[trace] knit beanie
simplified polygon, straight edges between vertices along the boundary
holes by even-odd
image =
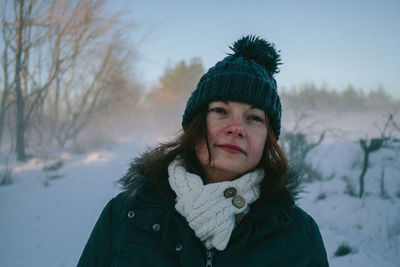
[[[278,65],[280,65],[280,56],[276,50],[274,45],[256,36],[251,35],[243,37],[234,43],[230,48],[234,53],[230,54],[207,71],[201,78],[196,88],[192,93],[187,103],[182,122],[183,130],[188,125],[200,109],[215,101],[229,101],[246,103],[262,110],[266,113],[271,124],[272,129],[276,139],[279,139],[281,124],[281,106],[280,99],[277,93],[277,85],[273,75],[278,72]]]

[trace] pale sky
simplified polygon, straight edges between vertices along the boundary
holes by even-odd
[[[279,86],[289,88],[311,82],[319,86],[325,83],[330,88],[341,90],[351,84],[356,88],[362,88],[366,91],[377,88],[379,84],[396,97],[400,99],[400,0],[348,0],[324,1],[320,0],[300,1],[264,1],[258,0],[202,1],[154,0],[140,1],[121,1],[138,25],[136,29],[136,40],[143,40],[138,44],[138,49],[142,56],[138,68],[139,73],[147,84],[155,83],[169,62],[173,64],[181,60],[188,60],[193,57],[201,57],[206,70],[225,57],[230,45],[243,35],[254,34],[274,43],[281,52],[282,63],[281,72],[275,76]]]

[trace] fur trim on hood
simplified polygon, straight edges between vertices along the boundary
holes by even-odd
[[[139,156],[134,159],[130,164],[127,172],[122,178],[117,181],[118,184],[120,184],[122,189],[130,193],[134,193],[138,187],[146,181],[148,174],[148,170],[152,167],[147,165],[147,159],[149,155],[149,152],[144,152]],[[286,184],[285,186],[289,194],[294,200],[298,200],[299,196],[303,191],[302,181],[301,177],[302,177],[301,173],[295,168],[289,168],[286,179]]]

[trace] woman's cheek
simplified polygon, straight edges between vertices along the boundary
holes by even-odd
[[[256,138],[254,138],[252,146],[253,150],[253,152],[261,161],[261,159],[265,145],[266,139],[266,134],[261,134],[263,135],[260,135]]]
[[[203,166],[207,164],[208,162],[208,152],[207,147],[205,141],[202,141],[200,144],[196,145],[195,149],[196,155],[199,161]]]

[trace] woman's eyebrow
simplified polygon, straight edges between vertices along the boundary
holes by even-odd
[[[256,109],[264,113],[264,111],[258,107],[256,107],[252,105],[250,106],[250,110],[255,109]]]
[[[215,102],[210,103],[210,105],[219,103],[223,103],[228,105],[228,101],[224,101],[220,100],[222,101],[219,100],[217,101],[213,101]]]

